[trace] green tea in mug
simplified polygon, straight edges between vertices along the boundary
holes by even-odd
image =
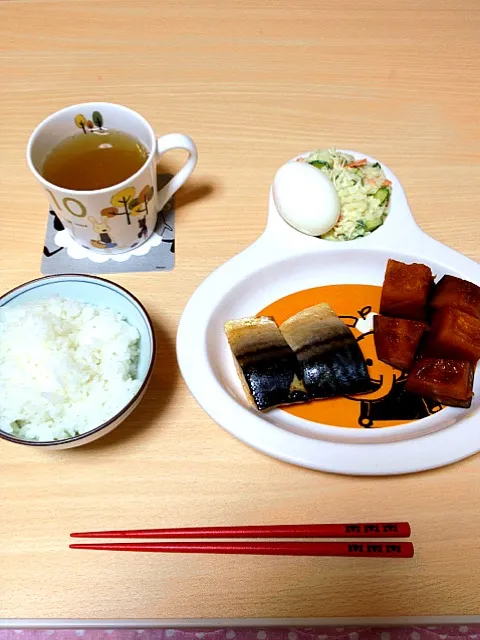
[[[66,138],[53,148],[44,161],[41,173],[46,180],[56,186],[78,191],[86,191],[102,189],[115,185],[134,175],[144,164],[148,160],[149,153],[143,144],[133,136],[118,130],[104,130],[100,132],[82,133]]]

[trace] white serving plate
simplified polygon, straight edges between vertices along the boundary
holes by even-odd
[[[254,409],[245,398],[223,329],[225,320],[254,315],[268,304],[297,291],[334,284],[382,285],[387,259],[393,258],[407,262],[424,262],[440,277],[446,273],[459,276],[480,285],[480,265],[426,235],[415,223],[401,183],[389,168],[381,163],[387,177],[393,183],[389,213],[384,225],[366,237],[347,242],[334,243],[305,235],[290,227],[279,215],[270,190],[268,219],[265,231],[256,242],[212,273],[196,290],[184,310],[177,333],[177,357],[182,374],[191,392],[201,406],[217,423],[239,439],[265,453],[287,462],[322,471],[359,475],[388,475],[415,472],[450,464],[480,451],[480,376],[476,375],[474,399],[470,410],[446,408],[435,414],[407,424],[377,429],[355,429],[317,424],[277,409],[263,414]],[[357,152],[347,151],[357,158],[376,159]]]

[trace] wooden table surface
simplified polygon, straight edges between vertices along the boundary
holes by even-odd
[[[160,348],[152,383],[140,408],[117,431],[88,447],[56,453],[0,443],[0,617],[175,618],[463,615],[478,613],[480,569],[477,539],[480,528],[480,458],[476,456],[442,470],[395,478],[347,478],[309,471],[272,460],[236,440],[209,420],[186,390],[175,361],[175,333],[180,314],[193,291],[212,270],[250,244],[260,234],[265,222],[268,189],[276,168],[293,155],[315,147],[336,146],[361,150],[386,162],[404,183],[415,217],[425,231],[477,261],[480,257],[479,233],[480,139],[479,99],[480,15],[478,0],[292,0],[285,2],[242,0],[64,0],[4,0],[0,4],[0,128],[1,292],[38,276],[46,221],[46,199],[24,163],[28,134],[41,119],[62,106],[89,100],[121,102],[144,114],[159,134],[178,130],[192,135],[199,148],[199,163],[194,175],[177,196],[177,264],[174,272],[119,275],[111,278],[138,295],[155,320]],[[396,519],[409,518],[414,528],[417,557],[408,562],[246,557],[187,557],[71,552],[67,547],[71,530],[133,527]],[[167,167],[177,167],[180,158],[173,155]]]

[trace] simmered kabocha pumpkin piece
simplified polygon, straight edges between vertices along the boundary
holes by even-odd
[[[288,345],[273,319],[269,317],[253,317],[225,322],[225,332],[236,362],[237,370],[248,399],[260,410],[265,410],[279,405],[305,401],[308,398],[304,388],[298,377],[299,366],[295,355]]]
[[[369,392],[372,386],[363,355],[351,331],[337,316],[332,308],[326,302],[301,311],[280,325],[280,329],[287,342],[296,355],[300,366],[300,376],[309,395],[313,398],[324,398]]]
[[[466,360],[476,363],[480,358],[480,319],[475,318],[453,307],[445,307],[437,311],[433,316],[431,332],[422,350],[422,354],[428,356]]]
[[[427,328],[426,324],[421,322],[397,318],[391,318],[386,316],[376,315],[374,318],[374,338],[377,357],[384,362],[401,371],[406,371],[411,367],[414,360],[416,351],[423,334]]]
[[[444,275],[435,287],[430,303],[432,310],[438,310],[445,307],[453,307],[476,318],[480,318],[480,287],[468,281],[449,275]]]
[[[424,321],[427,316],[427,302],[433,283],[433,276],[430,268],[422,264],[406,264],[389,258],[387,265],[381,298],[380,311],[382,315],[420,321]]]
[[[419,360],[414,364],[408,376],[406,384],[406,390],[419,395],[433,399],[445,405],[467,408],[471,405],[473,390],[474,368],[473,364],[467,361],[426,357]]]

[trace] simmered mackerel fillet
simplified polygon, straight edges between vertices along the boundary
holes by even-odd
[[[237,365],[237,370],[248,398],[260,410],[265,410],[280,405],[304,401],[308,399],[303,385],[298,378],[299,366],[295,355],[288,345],[273,319],[269,317],[252,317],[237,320],[233,320],[225,322],[225,332]]]
[[[306,309],[287,320],[280,326],[280,330],[295,353],[300,365],[300,376],[310,397],[315,398],[324,398],[368,392],[372,387],[363,355],[351,331],[337,316],[328,303],[323,303]]]

